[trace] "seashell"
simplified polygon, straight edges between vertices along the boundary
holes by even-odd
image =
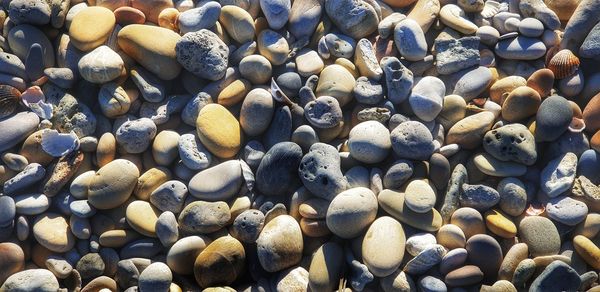
[[[0,85],[0,119],[7,117],[13,114],[16,110],[21,100],[21,94],[18,89],[8,85]]]
[[[580,60],[574,53],[567,49],[563,49],[555,53],[547,63],[547,68],[551,70],[554,74],[556,79],[562,79],[566,77],[570,76],[576,73],[578,69],[580,64]]]
[[[501,6],[499,2],[491,0],[485,2],[484,7],[480,14],[483,18],[490,18],[500,12],[500,10]]]
[[[584,131],[586,127],[585,122],[583,119],[575,117],[573,117],[571,122],[568,128],[570,132],[577,133],[583,132],[583,129]]]
[[[280,88],[276,82],[274,78],[273,79],[272,77],[270,90],[273,97],[276,101],[283,103],[289,106],[291,106],[293,103],[287,96]]]
[[[79,148],[79,140],[77,136],[73,131],[67,134],[60,133],[55,130],[47,130],[42,133],[42,147],[43,151],[50,155],[54,157],[61,157],[66,155],[70,153]]]
[[[30,104],[35,103],[37,103],[41,101],[45,101],[45,96],[42,90],[39,86],[32,86],[28,88],[22,93],[22,98],[23,102],[26,106],[30,107]]]
[[[29,108],[37,115],[42,119],[49,120],[53,117],[53,105],[49,103],[47,103],[43,101],[40,101],[36,103],[31,103],[29,104]]]
[[[446,253],[446,249],[442,246],[438,244],[430,246],[421,252],[407,263],[403,270],[404,272],[415,275],[421,274],[425,272],[434,266],[440,263],[442,259]]]
[[[543,204],[537,203],[531,203],[528,207],[525,212],[527,216],[537,216],[542,215],[545,211],[545,207]]]

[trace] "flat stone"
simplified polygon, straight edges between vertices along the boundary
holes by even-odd
[[[479,47],[479,37],[464,37],[459,39],[436,39],[435,43],[436,57],[436,65],[437,71],[441,74],[450,74],[479,64],[480,60]]]
[[[178,222],[181,230],[185,233],[193,235],[211,233],[217,231],[227,225],[231,218],[230,210],[227,204],[223,201],[215,202],[195,201],[195,202],[188,204],[179,215]]]
[[[541,190],[551,198],[556,197],[569,189],[573,184],[575,177],[577,165],[577,156],[573,153],[569,152],[564,154],[549,162],[540,174],[540,178]]]
[[[549,201],[546,205],[546,212],[550,218],[558,222],[565,224],[569,226],[574,226],[583,221],[588,213],[588,209],[587,205],[583,202],[574,199],[570,197],[559,196],[551,199]]]
[[[59,288],[59,283],[55,276],[49,271],[45,269],[29,269],[27,270],[18,272],[8,277],[0,288],[4,291],[16,291],[23,290],[28,291],[51,292],[57,291]]]
[[[179,14],[177,21],[179,29],[181,34],[184,35],[189,32],[193,32],[198,31],[202,29],[209,29],[213,27],[218,20],[221,11],[221,7],[218,3],[214,2],[208,2],[201,6],[184,11]]]
[[[462,184],[462,192],[459,198],[462,207],[470,207],[475,209],[479,211],[484,211],[488,209],[497,204],[500,200],[500,195],[495,189],[485,185],[476,185]]]
[[[442,219],[440,214],[435,208],[426,213],[418,213],[413,211],[406,206],[404,193],[395,192],[390,190],[384,190],[379,193],[378,198],[379,204],[381,208],[400,221],[415,228],[427,231],[436,231],[442,226]]]
[[[490,155],[486,153],[482,153],[477,155],[473,159],[473,161],[478,170],[488,175],[503,177],[520,176],[525,174],[528,168],[524,165],[513,162],[503,161],[497,159]]]
[[[442,110],[443,106],[444,97],[446,89],[444,83],[436,77],[426,76],[417,80],[410,94],[409,101],[413,113],[420,119],[427,122],[434,120]]]
[[[539,58],[543,56],[546,52],[546,46],[539,40],[535,38],[531,38],[524,36],[518,36],[518,37],[502,40],[497,43],[495,47],[495,51],[498,56],[505,59],[514,60],[534,60]]]
[[[427,44],[424,33],[418,23],[414,20],[408,18],[399,22],[394,29],[394,38],[396,46],[401,55],[406,59],[410,61],[418,61],[423,59],[427,53]]]
[[[194,176],[193,176],[188,185],[189,189],[191,195],[201,200],[214,201],[228,200],[238,193],[243,182],[242,171],[239,161],[235,160],[229,160],[200,172]]]
[[[529,246],[529,250],[532,256],[539,256],[557,254],[559,251],[561,242],[557,228],[550,220],[544,217],[536,216],[530,216],[522,220],[519,225],[519,237]]]
[[[346,190],[335,196],[329,205],[326,215],[326,219],[327,227],[335,234],[343,238],[353,238],[362,234],[365,230],[375,219],[378,208],[377,204],[377,200],[374,193],[368,189],[363,187],[359,187]],[[347,223],[352,222],[352,224]]]
[[[38,116],[31,112],[21,112],[11,116],[0,120],[0,128],[4,129],[0,135],[0,151],[4,151],[9,149],[26,139],[29,135],[35,131],[40,120]]]
[[[383,216],[375,220],[369,227],[362,242],[362,255],[364,263],[375,276],[380,277],[388,276],[397,270],[402,262],[404,255],[405,234],[401,224],[393,218],[387,216]]]
[[[45,213],[37,216],[33,224],[33,233],[37,241],[46,248],[52,251],[60,253],[65,252],[74,247],[75,243],[75,238],[71,232],[68,224],[65,218],[55,213]]]
[[[325,11],[335,25],[344,33],[355,39],[359,39],[368,35],[375,31],[378,25],[379,19],[374,8],[366,3],[348,0],[337,0],[335,1],[329,1],[325,3]]]
[[[554,289],[567,291],[568,290],[577,290],[581,284],[581,280],[577,272],[567,264],[561,261],[554,261],[544,269],[542,273],[535,279],[531,285],[530,290],[534,291],[538,289],[540,290],[545,290]]]

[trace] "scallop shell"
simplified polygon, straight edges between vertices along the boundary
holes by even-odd
[[[447,253],[444,247],[438,244],[436,244],[427,248],[421,252],[407,263],[403,270],[407,273],[412,274],[421,274],[425,272],[434,266],[440,263],[443,257]]]
[[[0,85],[0,119],[7,117],[13,114],[16,110],[21,100],[21,94],[18,89],[11,86],[5,85]]]
[[[480,14],[483,18],[490,18],[499,13],[501,7],[499,2],[491,0],[485,2],[484,7]]]
[[[580,64],[580,60],[574,53],[567,49],[564,49],[557,52],[551,58],[546,67],[551,70],[554,74],[556,79],[562,79],[572,75],[576,73],[578,69]]]
[[[55,130],[47,130],[42,133],[42,142],[41,142],[43,151],[50,155],[54,157],[61,157],[68,154],[73,151],[79,148],[79,140],[76,134],[73,132],[66,134],[60,133]]]

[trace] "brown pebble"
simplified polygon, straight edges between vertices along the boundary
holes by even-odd
[[[127,6],[117,8],[114,12],[117,23],[121,25],[121,26],[125,26],[131,24],[145,24],[146,18],[143,12],[135,8]]]
[[[527,80],[527,85],[537,91],[542,98],[549,96],[553,86],[554,82],[554,73],[550,69],[545,68],[535,71]]]
[[[445,281],[447,285],[452,286],[466,286],[478,283],[483,279],[483,273],[478,266],[471,265],[467,265],[457,269],[448,273],[445,277]]]
[[[508,96],[502,105],[502,117],[510,122],[517,122],[532,116],[535,115],[541,103],[541,98],[538,92],[527,86],[520,86],[512,91]]]

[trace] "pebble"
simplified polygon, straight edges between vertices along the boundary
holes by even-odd
[[[33,234],[40,245],[52,251],[59,253],[66,252],[75,246],[75,239],[70,230],[67,220],[58,214],[54,213],[44,213],[36,217],[33,226]]]
[[[175,49],[177,57],[177,61],[187,70],[202,78],[210,80],[218,80],[224,77],[226,72],[228,61],[229,49],[221,39],[214,33],[206,29],[202,29],[198,31],[187,33],[180,39],[177,42]]]
[[[146,69],[160,78],[164,80],[171,80],[178,76],[182,68],[176,59],[175,46],[181,37],[176,33],[168,29],[152,26],[133,24],[126,26],[120,30],[117,37],[119,46],[128,56],[130,56]],[[161,42],[156,42],[155,39],[161,39]]]
[[[95,175],[90,181],[88,189],[88,202],[94,207],[98,209],[112,209],[124,203],[130,196],[135,187],[139,177],[139,171],[136,165],[127,160],[121,159],[117,159],[107,164],[98,170]]]
[[[549,290],[547,289],[568,290],[577,290],[581,284],[581,280],[577,272],[567,264],[560,261],[554,261],[544,269],[540,275],[536,277],[532,284],[530,289]],[[557,279],[561,279],[558,282]]]
[[[235,160],[230,160],[209,168],[198,173],[192,177],[188,185],[190,194],[198,199],[211,201],[228,200],[238,193],[243,181],[242,173],[242,169],[239,162]]]
[[[479,41],[477,37],[465,37],[458,39],[436,39],[435,43],[436,57],[436,65],[437,71],[441,74],[451,74],[473,66],[479,65],[480,59],[480,53],[478,49],[479,45]]]
[[[537,39],[524,36],[516,36],[518,37],[501,40],[496,44],[495,49],[495,53],[499,56],[506,59],[513,60],[534,60],[543,56],[546,52],[546,47],[542,42]]]
[[[251,15],[245,10],[240,7],[232,5],[226,5],[221,8],[221,12],[218,20],[232,38],[239,43],[245,43],[254,39],[255,35],[255,29],[253,19]]]
[[[588,213],[588,209],[587,205],[583,202],[576,200],[572,198],[560,196],[550,199],[546,205],[546,212],[549,218],[561,223],[565,224],[569,226],[574,226],[583,221]]]
[[[47,210],[50,206],[50,201],[48,197],[43,194],[36,193],[32,194],[25,194],[19,195],[14,197],[14,202],[17,214],[30,215],[37,215],[42,213]]]
[[[161,211],[169,211],[174,213],[178,213],[182,210],[185,199],[188,191],[187,186],[183,183],[176,180],[172,180],[164,183],[154,190],[150,195],[150,202]]]
[[[271,29],[276,30],[281,29],[288,21],[289,16],[291,9],[291,1],[287,0],[260,0],[260,6]]]
[[[10,117],[0,120],[0,128],[7,129],[0,134],[0,151],[4,151],[18,144],[22,141],[26,139],[29,135],[35,131],[38,123],[39,123],[39,118],[36,114],[29,112],[22,112],[14,115]]]
[[[498,192],[494,189],[488,186],[484,185],[474,185],[462,184],[462,191],[459,198],[461,206],[474,208],[479,211],[484,211],[488,209],[497,204],[500,200],[500,196]]]
[[[408,121],[403,123],[402,123],[392,130],[391,135],[391,141],[393,150],[398,157],[403,158],[425,160],[429,159],[434,150],[433,138],[430,131],[428,130],[426,126],[419,122],[415,121]]]
[[[566,131],[573,117],[573,113],[570,105],[566,99],[560,96],[554,95],[545,99],[541,104],[538,110],[536,117],[535,133],[536,141],[552,141],[557,139],[560,135]]]
[[[221,10],[221,6],[214,2],[208,2],[201,6],[184,11],[180,13],[177,19],[177,23],[180,33],[184,35],[190,32],[195,32],[199,31],[203,29],[209,29],[213,27],[218,20]]]
[[[238,120],[223,106],[216,104],[210,104],[205,106],[201,109],[196,122],[198,136],[203,145],[214,155],[221,158],[229,158],[237,154],[241,146],[242,134]]]
[[[304,186],[319,197],[329,200],[347,188],[347,181],[343,175],[339,166],[340,157],[336,149],[332,146],[322,143],[315,143],[310,148],[308,152],[300,161],[298,168],[298,174]],[[258,173],[261,173],[261,167],[259,166]]]
[[[391,147],[390,134],[383,124],[375,121],[365,121],[353,127],[349,134],[348,145],[352,157],[360,161],[367,163],[378,163],[384,160],[389,154]]]
[[[152,140],[156,135],[157,129],[155,124],[149,118],[141,118],[136,120],[129,120],[123,123],[117,130],[115,135],[118,147],[124,149],[126,153],[130,153],[135,154],[144,152],[149,147]]]
[[[443,106],[444,97],[446,89],[444,84],[439,78],[427,76],[417,80],[417,81],[413,88],[408,100],[412,110],[417,117],[425,122],[429,122],[435,119],[442,110]]]
[[[43,179],[46,173],[46,171],[40,164],[36,163],[31,163],[11,178],[4,182],[3,192],[8,195],[15,194],[20,191],[25,190],[33,184]]]
[[[467,239],[466,249],[468,253],[468,259],[470,263],[478,267],[483,273],[485,278],[491,278],[496,277],[498,269],[499,269],[503,258],[503,254],[499,243],[491,236],[484,234],[477,234]]]
[[[493,176],[503,177],[520,176],[525,174],[527,170],[526,166],[518,163],[499,160],[490,155],[486,153],[482,153],[477,155],[473,158],[473,162],[477,169],[485,174]]]
[[[281,195],[293,192],[300,184],[300,180],[297,173],[302,157],[302,150],[298,145],[292,142],[281,142],[273,146],[264,156],[256,172],[256,186],[263,194],[270,195]]]
[[[338,277],[342,274],[341,266],[336,264],[338,262],[343,261],[343,248],[336,243],[330,242],[322,245],[315,253],[310,263],[310,266],[308,274],[308,285],[311,290],[329,290],[334,288]]]
[[[155,291],[159,290],[162,291],[169,290],[172,280],[172,275],[171,271],[167,265],[160,262],[156,262],[151,264],[142,271],[139,276],[138,284],[138,288],[140,292],[147,291]]]
[[[427,233],[419,233],[411,236],[406,240],[405,247],[407,252],[413,256],[417,256],[421,252],[431,246],[436,244],[436,238],[434,235]]]
[[[468,265],[452,271],[445,276],[445,283],[450,286],[466,286],[478,283],[483,279],[483,273],[480,268],[474,265]]]
[[[241,76],[248,80],[254,84],[262,84],[266,83],[270,80],[272,73],[272,66],[268,59],[261,55],[250,55],[241,59],[239,63],[239,68]]]
[[[516,236],[517,232],[517,228],[516,226],[507,215],[497,210],[493,209],[488,211],[484,214],[487,228],[495,234],[501,237],[506,238],[512,238]]]
[[[55,276],[49,271],[45,269],[29,269],[15,273],[6,279],[0,288],[4,291],[20,291],[18,290],[47,292],[56,291],[59,289],[59,283]]]
[[[286,215],[281,215],[274,218],[265,225],[256,242],[258,258],[261,265],[266,271],[273,272],[282,270],[290,267],[298,263],[301,259],[303,247],[302,234],[300,227],[293,217]]]
[[[355,39],[359,39],[365,37],[373,32],[377,30],[379,18],[374,7],[364,2],[360,2],[347,0],[335,0],[337,1],[325,2],[325,11],[334,24],[345,34]]]
[[[498,183],[497,187],[500,197],[499,207],[506,213],[511,216],[518,216],[523,213],[527,206],[527,192],[525,184],[518,179],[509,177],[503,179]]]
[[[72,19],[69,31],[70,41],[77,49],[85,52],[90,51],[100,46],[105,43],[116,23],[116,19],[113,13],[109,9],[102,7],[86,7],[77,13]]]
[[[0,243],[0,283],[5,283],[5,280],[15,273],[19,272],[24,269],[25,263],[25,257],[24,252],[20,246],[16,244],[9,242]]]
[[[560,248],[561,243],[558,231],[554,224],[548,218],[537,216],[531,216],[523,219],[519,224],[518,231],[519,229],[519,237],[528,245],[531,256],[539,256],[557,254]]]
[[[377,219],[370,225],[362,242],[362,255],[364,263],[375,276],[380,277],[384,277],[389,275],[396,271],[400,265],[404,256],[405,244],[405,235],[401,223],[388,216],[384,216]]]
[[[545,168],[542,171],[540,175],[541,190],[548,196],[552,198],[556,197],[568,190],[572,185],[575,177],[577,166],[577,157],[573,152],[568,152],[549,162]]]
[[[400,54],[406,59],[410,61],[415,61],[422,60],[427,54],[427,44],[423,30],[421,28],[417,22],[408,18],[399,22],[394,29],[394,38],[396,46]]]
[[[424,180],[413,180],[407,184],[405,191],[405,203],[408,208],[415,212],[420,213],[426,213],[432,210],[437,198],[436,193],[433,186],[428,181]]]
[[[436,265],[439,264],[446,253],[444,247],[438,244],[434,244],[426,248],[409,261],[408,261],[403,269],[406,273],[416,275],[422,274]]]
[[[363,187],[359,187],[344,191],[335,196],[329,205],[326,212],[326,221],[328,229],[337,236],[350,239],[356,237],[364,232],[369,225],[375,220],[378,208],[376,195],[370,190]],[[352,222],[351,225],[347,223]],[[302,209],[299,211],[302,213]]]
[[[229,206],[223,201],[214,202],[196,201],[186,205],[179,215],[178,220],[180,229],[183,233],[195,235],[211,233],[217,231],[226,226],[231,218]]]
[[[378,194],[378,200],[380,207],[395,218],[402,222],[415,228],[427,231],[436,231],[442,226],[442,217],[436,209],[432,209],[428,212],[424,213],[418,213],[411,210],[406,206],[404,193],[400,193],[385,189]]]
[[[202,287],[209,287],[217,285],[230,285],[242,272],[246,263],[246,254],[243,246],[239,241],[232,237],[228,236],[224,236],[217,239],[211,243],[199,254],[194,263],[193,269],[196,282]]]
[[[467,149],[473,149],[480,145],[481,139],[491,127],[494,120],[494,114],[489,112],[485,111],[467,117],[459,121],[450,128],[447,133],[445,143],[450,144],[457,144]]]
[[[108,47],[103,45],[96,48],[82,57],[79,61],[78,66],[81,76],[86,80],[93,83],[100,84],[106,83],[119,77],[124,69],[124,63],[122,59],[118,54]]]

